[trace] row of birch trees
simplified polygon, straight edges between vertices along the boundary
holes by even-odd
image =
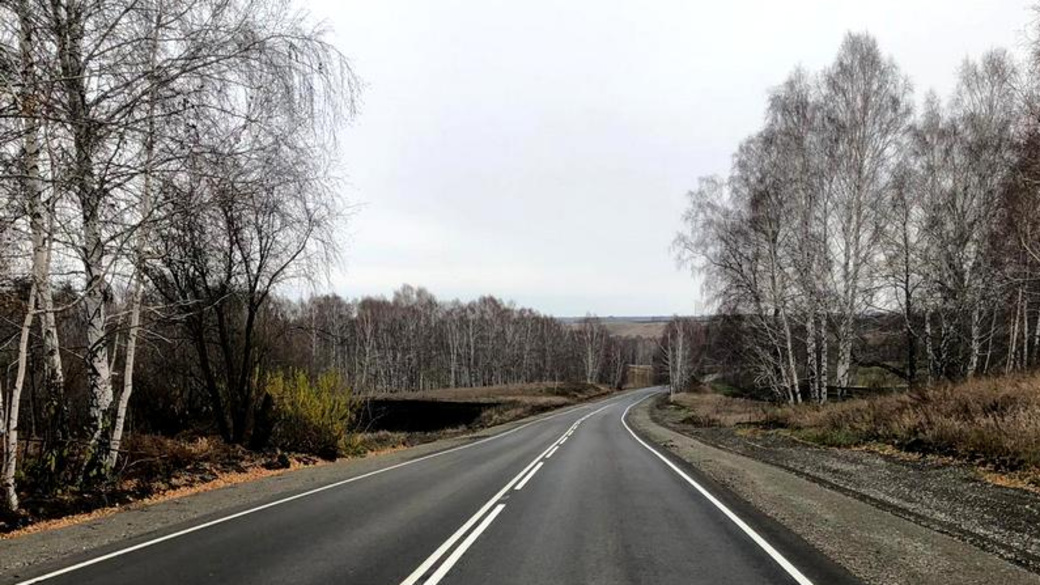
[[[7,369],[0,388],[3,510],[19,509],[16,479],[22,458],[31,458],[37,473],[83,483],[106,478],[119,458],[141,345],[164,341],[148,334],[144,324],[161,318],[181,323],[176,337],[191,341],[198,361],[220,363],[209,383],[213,413],[227,439],[241,438],[257,359],[253,342],[258,316],[277,284],[312,270],[334,252],[333,230],[341,211],[328,170],[336,117],[352,115],[357,84],[343,56],[323,41],[323,32],[283,0],[1,0],[0,5],[0,293],[3,297],[2,351]],[[31,383],[38,435],[20,440],[18,424],[26,419],[22,399]]]
[[[1029,368],[1040,360],[1040,116],[1035,60],[1019,61],[1002,49],[962,63],[952,95],[944,99],[930,92],[917,102],[910,82],[867,34],[848,34],[832,64],[818,73],[797,69],[770,93],[763,128],[740,144],[727,177],[705,177],[690,195],[683,228],[674,242],[679,259],[702,273],[720,312],[741,324],[731,342],[739,348],[740,366],[753,373],[756,384],[791,402],[826,400],[860,384],[859,373],[873,367],[907,386]],[[879,358],[873,350],[880,335],[899,348],[896,359]]]
[[[488,296],[467,302],[441,301],[424,289],[405,285],[388,298],[365,298],[349,301],[335,295],[314,297],[294,305],[295,341],[289,344],[307,352],[290,361],[308,363],[311,372],[335,371],[342,374],[352,388],[366,395],[441,388],[471,387],[546,382],[576,381],[622,387],[627,364],[650,364],[651,340],[613,336],[598,318],[590,316],[570,323]]]

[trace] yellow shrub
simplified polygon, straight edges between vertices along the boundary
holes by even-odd
[[[335,459],[342,453],[347,441],[350,426],[355,410],[355,401],[351,390],[338,373],[326,372],[313,381],[303,371],[294,371],[287,373],[281,372],[267,377],[263,388],[273,399],[273,415],[274,425],[271,438],[271,445],[285,450],[316,455],[326,459]]]

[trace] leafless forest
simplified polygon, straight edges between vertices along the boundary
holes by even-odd
[[[3,0],[0,4],[0,357],[3,511],[16,513],[27,490],[36,499],[73,490],[103,490],[117,479],[128,433],[218,435],[223,441],[256,449],[297,445],[271,445],[276,425],[335,427],[340,436],[359,394],[566,379],[620,386],[624,364],[636,359],[638,343],[613,338],[594,319],[572,326],[489,297],[465,304],[441,302],[422,289],[403,288],[391,299],[345,300],[332,295],[299,302],[280,295],[285,283],[319,279],[338,254],[337,235],[347,212],[330,169],[336,155],[334,127],[354,116],[360,85],[347,60],[325,41],[325,32],[280,0]]]
[[[1026,60],[1018,61],[1006,50],[994,50],[962,64],[952,96],[915,96],[911,82],[868,34],[848,34],[831,65],[820,71],[797,69],[769,94],[763,128],[740,144],[727,177],[704,177],[692,193],[675,249],[680,260],[703,275],[720,311],[714,327],[725,329],[731,368],[746,372],[752,383],[789,402],[826,401],[880,377],[890,386],[914,386],[1031,369],[1040,361],[1040,210],[1036,204],[1040,165],[1040,44]],[[668,346],[700,337],[705,348],[704,331],[687,323],[672,327]],[[690,349],[683,363],[695,370],[694,350]]]

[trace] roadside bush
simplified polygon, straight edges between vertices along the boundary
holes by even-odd
[[[339,374],[329,372],[312,381],[302,370],[286,373],[280,372],[265,379],[264,389],[272,401],[272,427],[270,445],[283,450],[315,455],[324,459],[333,460],[340,456],[347,447],[350,425],[355,413],[355,398]]]
[[[901,394],[892,394],[823,405],[790,406],[779,408],[767,416],[769,425],[792,428],[802,437],[821,444],[845,446],[875,442],[890,444],[906,451],[942,455],[989,465],[1002,470],[1040,469],[1040,375],[979,379],[959,384],[948,384]]]

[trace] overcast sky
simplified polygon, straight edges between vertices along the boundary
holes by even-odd
[[[341,133],[345,197],[359,208],[344,235],[345,261],[333,270],[332,289],[345,296],[388,295],[402,283],[420,284],[445,299],[493,294],[558,316],[691,314],[705,310],[699,283],[687,273],[677,269],[669,250],[689,190],[698,176],[726,172],[738,141],[761,126],[767,92],[799,64],[815,71],[831,62],[846,31],[870,31],[913,81],[918,98],[929,88],[948,94],[960,61],[1000,45],[1022,53],[1033,14],[1027,0],[719,1],[620,0],[323,0],[306,2],[309,11],[333,30],[332,39],[366,84],[360,116]]]

